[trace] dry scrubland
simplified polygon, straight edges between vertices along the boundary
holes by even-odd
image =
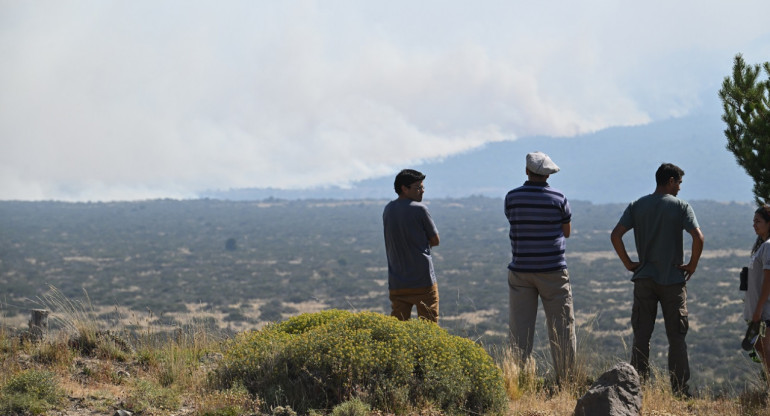
[[[50,331],[42,341],[34,342],[25,339],[24,332],[3,323],[0,327],[0,410],[3,414],[90,415],[112,415],[119,408],[143,415],[295,415],[291,407],[268,405],[263,397],[250,395],[242,385],[224,386],[215,376],[233,339],[190,324],[168,332],[153,326],[151,315],[135,323],[132,328],[110,327],[96,319],[87,299],[73,301],[62,297],[60,293],[46,299],[52,303],[51,325],[59,328]],[[580,359],[577,382],[558,389],[547,374],[540,373],[532,362],[522,366],[511,358],[508,351],[492,347],[489,358],[502,375],[507,403],[503,415],[571,415],[577,400],[604,368],[591,368]],[[652,380],[643,386],[643,415],[770,415],[766,390],[758,385],[733,397],[720,396],[702,392],[694,399],[680,400],[671,396],[666,375],[656,368]],[[394,413],[367,407],[364,402],[356,400],[354,391],[340,406],[300,413],[315,415],[386,415]],[[433,403],[424,402],[398,414],[434,416],[448,414]],[[581,344],[581,350],[591,347]]]
[[[0,385],[35,385],[48,373],[30,373],[29,379],[14,379],[26,370],[50,371],[68,398],[56,405],[72,414],[110,414],[116,407],[131,408],[142,414],[223,414],[229,403],[268,414],[273,411],[239,390],[218,391],[208,384],[206,375],[220,364],[216,355],[224,352],[224,341],[241,333],[308,312],[339,310],[387,312],[387,300],[380,212],[386,201],[280,201],[250,202],[162,200],[137,203],[88,204],[0,202]],[[441,328],[482,345],[506,375],[511,415],[569,414],[591,380],[629,355],[631,286],[629,277],[612,253],[608,236],[625,204],[597,205],[573,200],[574,222],[568,250],[584,382],[557,391],[552,385],[542,313],[539,318],[536,353],[537,365],[520,372],[504,355],[508,300],[504,274],[510,248],[500,199],[474,198],[429,201],[443,241],[434,253],[441,292]],[[696,400],[671,400],[661,376],[645,387],[645,414],[763,414],[766,401],[760,385],[759,365],[750,361],[739,347],[745,324],[741,321],[742,296],[737,290],[737,272],[745,262],[753,239],[750,220],[754,208],[746,204],[694,201],[693,205],[706,235],[706,251],[688,289],[691,330],[688,339]],[[54,309],[51,334],[42,344],[20,343],[17,330],[26,327],[30,308]],[[653,338],[653,365],[665,366],[665,335],[660,324]],[[107,329],[118,339],[96,335]]]

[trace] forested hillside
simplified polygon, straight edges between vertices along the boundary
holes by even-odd
[[[173,327],[192,319],[238,332],[302,312],[334,308],[388,312],[386,269],[380,217],[386,200],[318,201],[271,200],[240,202],[209,200],[162,200],[112,203],[0,202],[0,311],[4,325],[25,325],[29,309],[39,307],[52,285],[70,299],[88,299],[104,321],[130,321],[140,315],[151,315],[159,327]],[[474,197],[459,199],[426,200],[441,234],[441,244],[434,252],[441,297],[441,325],[458,335],[466,336],[490,348],[505,344],[508,319],[506,267],[510,254],[507,224],[500,199]],[[689,342],[694,385],[698,388],[742,390],[746,381],[757,377],[759,366],[749,360],[739,346],[744,327],[737,276],[754,238],[751,205],[697,201],[692,202],[706,238],[706,253],[688,287],[691,327]],[[624,208],[623,204],[596,205],[573,200],[573,235],[568,241],[568,258],[579,327],[579,346],[582,356],[596,362],[626,360],[630,341],[631,278],[613,254],[608,235]],[[662,320],[655,333],[653,351],[657,365],[665,366],[665,337]],[[540,356],[545,331],[539,330]],[[632,249],[631,232],[625,242]]]

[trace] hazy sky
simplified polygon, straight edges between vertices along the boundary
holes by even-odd
[[[617,125],[631,125],[712,110],[718,106],[717,90],[738,52],[751,64],[770,60],[769,0],[727,2],[711,0],[660,1],[411,1],[38,1],[0,0],[0,199],[123,200],[163,197],[186,198],[201,190],[252,187],[300,188],[321,185],[340,185],[393,172],[403,166],[464,151],[489,142],[533,135],[571,136]]]

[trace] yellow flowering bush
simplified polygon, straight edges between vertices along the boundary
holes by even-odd
[[[331,310],[312,314],[303,314],[260,330],[241,333],[228,343],[222,365],[212,377],[223,388],[240,383],[269,406],[287,405],[301,412],[311,409],[329,409],[352,398],[358,398],[374,408],[399,414],[423,406],[435,406],[451,414],[483,413],[503,414],[507,402],[502,374],[489,355],[479,346],[467,339],[451,335],[434,323],[421,320],[402,321],[377,313]]]

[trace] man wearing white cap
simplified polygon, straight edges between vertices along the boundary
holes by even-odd
[[[564,381],[573,373],[575,360],[576,344],[572,295],[565,255],[566,242],[571,230],[571,210],[566,197],[561,191],[550,187],[547,181],[550,175],[559,171],[559,167],[544,152],[527,153],[525,172],[528,178],[524,185],[510,191],[505,198],[505,213],[510,225],[509,235],[512,248],[512,260],[508,265],[509,303],[509,319],[511,343],[520,360],[524,362],[530,357],[533,347],[535,324],[539,297],[542,301],[546,317],[552,357],[558,382]]]

